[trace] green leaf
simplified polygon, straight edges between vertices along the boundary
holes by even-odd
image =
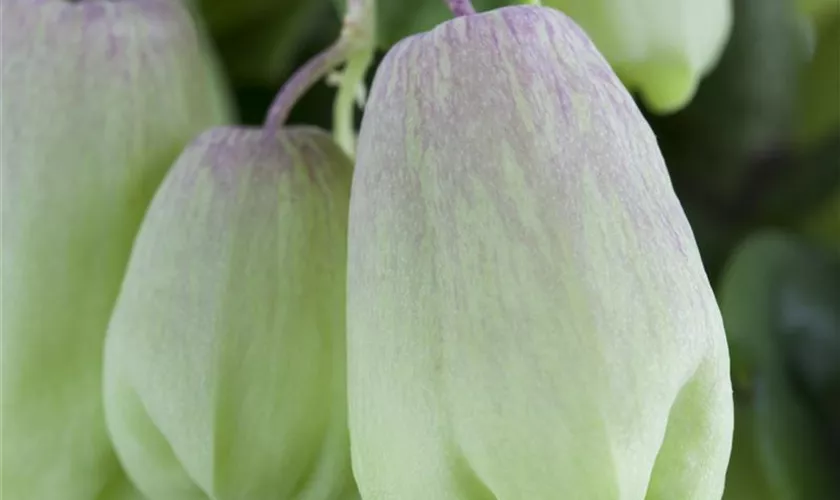
[[[723,500],[828,500],[840,497],[840,485],[835,474],[836,464],[828,446],[820,420],[812,413],[807,401],[798,394],[796,386],[788,379],[783,365],[764,366],[750,391],[743,391],[735,399],[735,429]]]
[[[750,401],[742,398],[735,398],[735,429],[733,437],[733,446],[726,478],[726,485],[723,500],[777,500],[774,496],[761,460],[758,453],[755,419],[755,411]]]
[[[766,366],[747,395],[743,393],[736,398],[735,417],[735,433],[723,500],[830,500],[840,496],[833,458],[827,446],[821,423],[811,412],[806,400],[799,396],[795,387],[785,376],[784,365]]]
[[[774,333],[773,314],[775,288],[783,270],[800,262],[807,256],[802,244],[792,236],[777,231],[767,231],[752,235],[739,246],[726,266],[719,287],[718,298],[728,338],[734,383],[737,387],[750,388],[756,375],[765,367],[783,364],[783,355]]]
[[[833,423],[835,432],[840,432],[840,258],[835,254],[815,250],[809,253],[809,257],[796,266],[785,268],[780,277],[774,317],[778,336],[794,373],[817,405],[825,421]]]
[[[763,499],[780,500],[803,500],[836,498],[837,485],[834,481],[831,451],[828,445],[828,429],[812,401],[820,397],[830,404],[836,401],[836,387],[840,354],[840,315],[838,311],[840,266],[831,254],[812,247],[794,236],[774,231],[754,234],[740,246],[729,263],[721,284],[719,299],[730,345],[733,379],[737,394],[736,425],[731,466],[727,478],[727,500]],[[805,383],[811,394],[798,392],[797,378]]]
[[[765,373],[756,385],[753,400],[755,414],[756,452],[775,497],[779,500],[827,500],[840,497],[840,489],[837,482],[836,468],[826,448],[826,439],[818,420],[814,417],[779,367]]]

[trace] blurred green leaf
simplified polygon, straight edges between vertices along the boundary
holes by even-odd
[[[819,216],[825,205],[835,195],[840,193],[840,134],[795,150],[790,150],[767,162],[755,164],[751,176],[751,182],[742,192],[738,201],[742,206],[742,211],[758,224],[783,226],[792,230],[801,226],[803,220]],[[840,210],[835,204],[833,231],[840,237]]]
[[[797,379],[801,381],[807,392],[815,402],[824,421],[833,424],[835,433],[840,432],[840,258],[835,254],[815,249],[811,252],[808,260],[795,267],[785,268],[781,273],[779,281],[779,291],[773,311],[780,344],[784,350],[790,366]]]
[[[840,498],[840,491],[834,458],[824,439],[820,423],[810,411],[808,404],[797,393],[796,387],[785,377],[784,366],[765,366],[748,392],[737,395],[735,403],[735,429],[723,500],[829,500]]]
[[[802,226],[803,231],[814,240],[831,247],[836,251],[840,253],[840,189],[838,189],[832,197],[822,204],[807,217]]]
[[[190,0],[199,11],[207,26],[214,36],[224,36],[239,30],[255,21],[268,17],[272,17],[279,12],[293,10],[305,3],[317,4],[319,0],[238,0],[234,1],[228,0]]]
[[[799,143],[809,143],[822,138],[829,134],[840,135],[840,9],[833,16],[817,21],[817,45],[812,59],[802,72],[799,79],[799,86],[796,122],[796,136]]]
[[[751,401],[735,400],[735,428],[731,455],[726,477],[726,485],[723,500],[775,500],[763,466],[758,453],[755,419],[755,411],[751,405]]]
[[[796,387],[788,381],[781,366],[766,367],[749,394],[742,394],[735,400],[735,428],[732,453],[726,480],[726,487],[723,500],[829,500],[840,498],[840,489],[835,472],[836,467],[822,435],[819,423],[809,411],[807,404],[797,395]]]
[[[800,11],[807,15],[812,16],[816,18],[836,14],[840,9],[840,0],[797,0]]]
[[[767,500],[830,500],[840,497],[833,463],[828,453],[817,421],[809,412],[807,406],[798,398],[795,390],[781,369],[769,369],[756,384],[752,397],[756,453],[772,494]]]
[[[741,244],[727,265],[718,294],[730,348],[733,383],[736,393],[736,423],[732,459],[727,478],[726,500],[828,500],[840,497],[835,450],[831,448],[827,423],[832,417],[823,418],[822,411],[834,411],[840,370],[840,265],[835,256],[821,248],[813,247],[795,236],[776,231],[763,231],[753,235]],[[816,397],[800,392],[799,380]],[[827,402],[829,407],[814,405],[815,401]]]
[[[312,32],[327,32],[331,34],[330,39],[338,37],[340,23],[328,1],[295,1],[277,2],[274,8],[238,27],[216,36],[216,41],[221,57],[232,80],[240,84],[279,84],[286,73],[294,69],[295,57],[311,37]]]
[[[404,38],[417,33],[428,31],[444,21],[451,19],[452,15],[444,0],[377,0],[377,38],[379,47],[386,50]],[[477,11],[489,10],[513,3],[519,3],[508,0],[473,0],[472,3]],[[346,0],[332,0],[340,12],[344,12]]]
[[[768,231],[754,234],[742,243],[733,254],[724,271],[718,290],[718,298],[730,348],[734,385],[747,390],[763,367],[784,365],[784,360],[780,347],[775,337],[773,310],[777,285],[784,269],[797,265],[810,256],[804,246],[792,236],[776,231]]]

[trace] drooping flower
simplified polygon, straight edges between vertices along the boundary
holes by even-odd
[[[458,18],[401,42],[387,54],[375,77],[361,128],[351,197],[347,297],[349,417],[354,471],[363,499],[507,500],[571,498],[630,499],[708,499],[721,497],[731,441],[733,415],[728,353],[721,318],[688,223],[673,190],[654,136],[627,91],[583,31],[564,15],[551,9],[518,6]]]
[[[156,0],[113,1],[3,0],[0,5],[2,65],[0,147],[2,158],[2,406],[2,482],[0,498],[34,500],[79,500],[129,498],[118,492],[126,485],[106,433],[101,397],[101,351],[111,310],[116,298],[134,236],[154,189],[184,145],[200,130],[227,121],[227,98],[214,72],[205,44],[181,3]]]
[[[638,90],[650,108],[661,113],[677,111],[688,103],[694,95],[699,82],[716,64],[729,37],[732,21],[731,0],[546,0],[545,5],[559,9],[574,19],[588,34],[630,90]]]
[[[345,285],[347,212],[349,203],[351,163],[325,132],[309,129],[287,129],[274,134],[258,129],[221,128],[206,132],[186,149],[155,196],[136,241],[122,290],[109,328],[105,354],[105,401],[108,427],[127,473],[149,499],[242,499],[335,500],[355,489],[351,474],[346,413],[345,337]]]

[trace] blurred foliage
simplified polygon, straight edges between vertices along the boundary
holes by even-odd
[[[689,103],[696,92],[699,81],[717,62],[731,31],[731,14],[728,0],[672,0],[665,2],[658,0],[544,0],[543,4],[560,10],[575,20],[588,34],[618,75],[631,91],[638,92],[647,106],[659,113],[671,113],[679,110]]]
[[[806,24],[802,22],[790,0],[734,0],[734,27],[731,38],[718,66],[703,83],[692,103],[681,113],[654,122],[663,143],[663,152],[698,186],[730,199],[737,196],[737,190],[748,174],[750,166],[749,159],[755,155],[764,154],[784,140],[792,119],[793,97],[796,93],[796,77],[807,57]]]
[[[235,82],[273,84],[292,68],[295,54],[300,51],[314,24],[320,19],[332,17],[327,15],[325,2],[302,0],[242,0],[234,2],[227,0],[183,0],[193,9],[200,24],[211,33],[228,75]]]
[[[793,375],[802,386],[805,394],[815,402],[817,414],[828,426],[835,444],[840,444],[840,361],[840,275],[840,259],[826,252],[803,252],[800,265],[790,265],[781,271],[778,294],[771,310],[775,312],[773,323],[776,327],[780,344]]]
[[[793,235],[777,232],[762,232],[751,237],[735,252],[719,286],[720,305],[729,338],[736,403],[736,426],[732,458],[727,480],[727,499],[805,500],[835,498],[840,489],[836,472],[840,466],[840,449],[836,440],[840,413],[837,406],[840,384],[840,300],[840,258],[824,249],[804,244]]]
[[[826,76],[838,77],[840,59],[832,56],[831,29],[813,30],[814,24],[835,26],[840,15],[823,6],[812,10],[821,14],[812,21],[792,0],[733,0],[734,26],[731,38],[718,66],[702,83],[693,102],[680,113],[665,117],[649,115],[649,121],[657,134],[678,194],[683,201],[695,229],[707,269],[714,281],[735,244],[757,228],[769,226],[800,229],[806,224],[815,240],[831,241],[840,230],[840,218],[830,200],[840,193],[840,138],[837,119],[832,121],[840,86],[827,81]],[[816,111],[810,114],[802,111],[806,99]],[[806,122],[810,140],[797,139],[805,136]]]
[[[718,65],[701,83],[694,100],[682,111],[668,116],[646,115],[658,138],[676,189],[691,223],[706,267],[720,301],[730,344],[736,401],[736,428],[732,460],[727,480],[726,500],[827,500],[840,498],[840,486],[836,485],[840,469],[840,0],[732,0],[733,30]],[[244,123],[260,124],[274,95],[295,68],[332,42],[339,32],[344,0],[201,0],[208,24],[233,86]],[[377,0],[379,56],[403,37],[429,29],[450,17],[442,0]],[[330,128],[334,88],[321,82],[296,107],[290,120]],[[478,11],[510,3],[503,0],[475,0]]]
[[[835,467],[825,455],[825,445],[816,421],[801,401],[790,381],[777,371],[769,371],[758,378],[747,401],[736,400],[736,426],[724,500],[815,500],[836,498],[837,489]]]
[[[326,9],[316,3],[298,1],[277,12],[270,12],[265,16],[256,19],[243,28],[235,30],[219,37],[220,54],[227,67],[230,76],[236,81],[262,83],[272,83],[292,68],[293,55],[302,48],[300,44],[302,35],[307,33],[306,29],[316,20],[325,17]]]
[[[452,17],[446,3],[442,0],[376,0],[377,29],[377,39],[379,47],[386,50],[405,37],[418,33],[427,31]],[[477,11],[483,11],[504,6],[514,2],[504,0],[473,0],[472,3]],[[343,13],[346,0],[332,0],[339,12]]]
[[[836,13],[840,7],[840,2],[837,0],[796,0],[800,11],[807,15],[815,17],[824,16],[829,16]]]
[[[804,221],[802,225],[803,232],[812,239],[831,245],[840,252],[840,215],[840,190],[837,190],[833,197],[821,205],[808,216]]]
[[[800,76],[797,108],[796,112],[797,122],[797,139],[801,142],[817,141],[833,129],[837,128],[840,122],[840,74],[837,70],[838,61],[840,61],[840,14],[824,18],[820,18],[814,21],[814,36],[816,40],[816,48],[812,59]]]

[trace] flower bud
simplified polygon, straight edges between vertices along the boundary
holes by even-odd
[[[562,13],[537,7],[518,6],[457,18],[400,43],[387,54],[375,77],[361,127],[351,201],[348,252],[348,389],[353,468],[365,500],[592,499],[711,499],[721,497],[733,423],[727,348],[720,315],[688,223],[673,190],[654,136],[631,98],[584,32]]]
[[[86,500],[115,498],[123,477],[106,433],[101,397],[101,352],[109,318],[136,231],[153,192],[177,154],[198,131],[227,120],[227,100],[210,68],[208,53],[187,12],[179,2],[155,0],[112,1],[4,0],[0,4],[2,63],[0,150],[2,157],[2,377],[2,444],[0,497],[11,500]]]
[[[729,37],[732,23],[731,0],[546,0],[545,5],[559,9],[576,21],[588,34],[627,86],[634,90],[639,90],[647,105],[655,111],[663,113],[679,110],[691,100],[701,79],[715,66]]]
[[[127,273],[109,328],[105,353],[105,399],[107,423],[119,455],[130,477],[150,499],[278,499],[335,500],[353,488],[346,417],[345,310],[346,231],[352,164],[325,133],[310,129],[291,129],[274,135],[258,129],[220,128],[204,133],[183,152],[154,198],[136,241]]]

